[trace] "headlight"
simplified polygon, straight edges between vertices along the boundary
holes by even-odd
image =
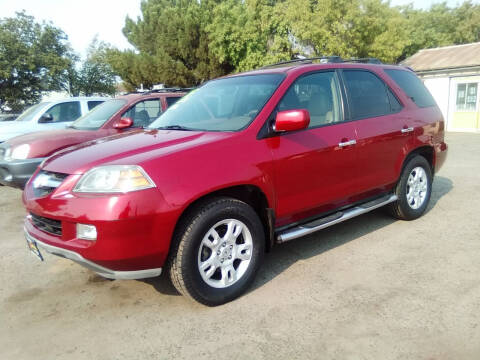
[[[76,185],[73,190],[75,192],[98,193],[123,193],[155,187],[155,184],[140,166],[120,165],[109,165],[93,168],[84,174]]]
[[[5,158],[8,159],[18,160],[27,159],[29,154],[30,149],[30,145],[26,144],[22,144],[22,145],[15,147],[9,151],[7,149],[7,153],[5,154]]]

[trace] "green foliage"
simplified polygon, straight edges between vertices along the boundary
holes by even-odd
[[[0,109],[10,108],[17,112],[27,105],[35,103],[40,99],[42,92],[60,89],[62,75],[71,64],[71,60],[68,55],[69,49],[66,43],[66,35],[59,29],[49,24],[44,23],[40,24],[35,22],[33,18],[22,12],[16,14],[16,17],[0,19]]]
[[[335,54],[345,58],[356,57],[378,57],[386,61],[392,62],[401,55],[406,42],[406,35],[402,28],[406,22],[398,10],[390,7],[388,3],[377,0],[287,0],[277,5],[288,20],[290,32],[299,42],[304,49],[311,49],[314,55],[318,56]]]
[[[395,63],[423,48],[478,41],[480,40],[480,5],[474,5],[470,0],[452,9],[444,3],[434,5],[428,10],[415,10],[412,6],[392,7],[388,1],[379,0],[151,0],[142,0],[142,16],[135,20],[127,18],[123,33],[136,50],[120,51],[112,48],[108,52],[107,60],[124,81],[127,88],[132,89],[140,86],[149,87],[156,83],[164,83],[174,86],[190,86],[198,84],[205,80],[232,72],[243,71],[280,61],[292,59],[297,55],[309,56],[338,55],[345,58],[356,57],[376,57],[385,62]]]
[[[107,44],[100,42],[95,38],[90,45],[87,51],[87,57],[78,70],[73,64],[65,74],[64,88],[73,96],[77,96],[82,95],[86,96],[99,95],[111,95],[115,94],[116,75],[107,60],[107,54],[110,49]],[[79,60],[73,55],[71,56],[76,60]]]
[[[467,1],[455,8],[449,8],[446,3],[441,3],[434,5],[428,10],[414,10],[411,5],[400,9],[401,13],[407,20],[407,31],[409,39],[408,45],[404,48],[403,53],[400,59],[410,56],[422,48],[430,48],[434,47],[475,42],[480,41],[480,5],[475,5],[471,1]]]
[[[123,51],[111,50],[108,55],[109,61],[113,68],[122,78],[128,88],[134,88],[142,84],[147,88],[157,83],[165,83],[171,86],[189,86],[230,72],[232,68],[229,64],[219,60],[209,47],[209,39],[205,28],[211,20],[210,15],[216,5],[216,1],[208,0],[203,1],[191,0],[148,0],[141,3],[142,17],[135,20],[127,18],[123,31],[128,40],[138,51]]]
[[[284,60],[290,60],[293,54],[293,50],[286,24],[279,15],[273,2],[266,0],[227,0],[218,4],[213,11],[211,23],[206,28],[210,41],[209,47],[219,60],[231,64],[235,71],[243,71]]]

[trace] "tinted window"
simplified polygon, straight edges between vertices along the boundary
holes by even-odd
[[[284,74],[264,74],[260,75],[248,75],[231,77],[210,81],[203,86],[191,92],[165,111],[150,127],[155,128],[162,128],[170,126],[181,126],[192,130],[215,131],[235,131],[243,128],[250,124],[260,111],[284,78]]]
[[[145,127],[147,126],[161,115],[162,111],[160,99],[153,99],[139,102],[132,107],[126,112],[121,117],[130,117],[133,121],[133,127]]]
[[[167,97],[166,100],[168,107],[169,107],[177,102],[181,97]]]
[[[85,115],[77,120],[71,126],[76,129],[87,130],[95,130],[99,128],[127,103],[126,100],[118,99],[112,99],[114,100],[109,100],[96,107]]]
[[[50,108],[45,114],[50,114],[53,118],[52,122],[66,122],[73,121],[79,118],[81,115],[80,103],[77,100],[72,102],[66,102],[55,105]]]
[[[435,101],[431,95],[421,81],[415,74],[410,71],[405,70],[387,69],[385,71],[396,83],[405,93],[409,97],[414,101],[417,106],[422,107],[430,107],[436,105]]]
[[[387,86],[387,93],[389,100],[391,112],[394,113],[399,112],[402,108],[402,106],[398,100],[389,88]]]
[[[349,104],[352,118],[355,119],[380,116],[388,114],[392,112],[386,86],[385,83],[372,73],[366,71],[350,70],[344,70],[343,72],[346,85],[349,96]]]
[[[339,107],[340,98],[337,78],[335,72],[322,72],[303,76],[296,80],[283,97],[278,106],[278,111],[298,109],[308,109],[310,116],[310,128],[321,126],[341,121]]]
[[[102,101],[88,101],[87,106],[88,104],[88,109],[91,110],[97,106],[98,105],[104,102]]]

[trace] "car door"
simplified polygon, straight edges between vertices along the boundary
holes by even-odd
[[[67,101],[69,102],[64,102],[53,105],[45,111],[45,113],[41,116],[47,115],[51,117],[51,120],[47,122],[42,122],[42,117],[40,117],[38,123],[40,130],[46,130],[63,129],[70,125],[82,115],[81,109],[81,105],[79,101]]]
[[[276,212],[277,226],[288,224],[332,209],[346,203],[350,194],[355,191],[356,176],[356,156],[355,143],[356,137],[354,123],[343,122],[342,97],[337,73],[333,70],[305,74],[298,78],[289,88],[277,106],[277,111],[300,109],[308,109],[310,116],[310,126],[305,130],[281,134],[267,139],[274,161],[274,177],[276,196]]]
[[[405,148],[412,139],[413,129],[408,129],[408,116],[399,100],[388,86],[379,76],[372,72],[364,69],[345,69],[341,72],[346,89],[350,118],[356,124],[357,136],[357,154],[359,169],[358,176],[358,190],[367,195],[375,195],[383,191],[396,180],[396,164]]]

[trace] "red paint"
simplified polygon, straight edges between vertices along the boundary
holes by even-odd
[[[310,121],[310,116],[307,110],[303,109],[298,110],[290,110],[278,112],[276,117],[275,124],[275,130],[280,132],[287,131],[293,131],[306,129],[309,125]]]
[[[114,123],[112,127],[118,130],[121,129],[125,129],[130,127],[133,125],[133,121],[131,118],[127,117],[123,118],[122,118]]]
[[[446,154],[443,120],[437,107],[419,109],[381,70],[387,66],[359,64],[314,64],[257,71],[252,73],[283,72],[286,77],[253,122],[244,130],[237,132],[212,132],[161,130],[152,130],[123,133],[93,143],[81,145],[50,157],[44,165],[43,170],[70,174],[60,187],[45,198],[35,198],[30,180],[25,189],[24,202],[28,212],[62,221],[64,236],[60,238],[43,233],[26,220],[27,230],[44,242],[75,251],[90,260],[114,270],[139,270],[164,266],[174,229],[183,212],[196,200],[215,191],[241,185],[254,186],[263,192],[270,208],[274,210],[276,227],[283,226],[323,212],[391,190],[398,179],[405,159],[414,150],[424,146],[433,149],[435,172],[443,164]],[[390,86],[404,107],[399,113],[373,118],[342,122],[321,127],[277,134],[262,138],[259,134],[285,92],[295,79],[305,73],[330,68],[362,68],[374,72]],[[105,195],[90,195],[73,193],[72,189],[82,174],[96,165],[121,164],[140,165],[156,184],[155,188],[125,194]],[[297,130],[306,126],[308,112],[299,109],[286,114],[278,113],[276,120],[282,130]],[[75,238],[74,226],[77,222],[96,225],[99,233],[97,242],[91,243]],[[339,143],[356,139],[356,144],[340,148]],[[414,131],[405,134],[400,131],[405,127],[414,127]]]

